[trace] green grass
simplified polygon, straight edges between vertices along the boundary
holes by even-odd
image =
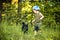
[[[30,24],[29,27],[28,34],[24,34],[21,29],[21,24],[15,25],[17,24],[10,25],[9,26],[7,22],[3,22],[5,23],[1,23],[0,30],[0,39],[3,40],[59,40],[59,30],[58,32],[57,28],[55,32],[53,28],[52,29],[50,28],[45,27],[45,25],[42,25],[41,28],[41,35],[39,32],[35,37],[34,33],[33,28],[34,30],[33,26],[32,28]]]

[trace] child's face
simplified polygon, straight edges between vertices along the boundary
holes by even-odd
[[[33,10],[34,13],[38,13],[40,11]]]
[[[36,13],[36,10],[33,10],[34,13]]]

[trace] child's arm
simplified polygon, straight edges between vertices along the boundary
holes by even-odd
[[[40,19],[41,21],[44,17],[42,13],[38,14],[41,16]]]
[[[35,20],[36,19],[32,20],[32,24],[34,24]]]

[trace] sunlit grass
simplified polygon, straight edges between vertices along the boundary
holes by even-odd
[[[26,33],[25,35],[21,29],[22,24],[21,26],[21,24],[15,25],[16,24],[12,25],[8,25],[8,24],[9,23],[5,22],[1,24],[1,26],[3,30],[2,30],[4,34],[4,36],[7,36],[5,37],[7,40],[11,40],[9,39],[14,40],[53,40],[54,35],[56,37],[60,36],[58,35],[59,31],[58,33],[57,29],[55,33],[54,30],[50,28],[44,28],[44,26],[41,27],[41,33],[39,32],[35,37],[33,29],[34,31],[34,29],[30,24],[29,27],[28,33]],[[3,35],[2,34],[2,36],[3,36]],[[3,39],[2,38],[2,40],[3,40]]]

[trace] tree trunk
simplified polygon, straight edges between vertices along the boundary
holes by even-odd
[[[0,2],[0,23],[2,20],[2,14],[1,16],[2,12],[2,0]]]

